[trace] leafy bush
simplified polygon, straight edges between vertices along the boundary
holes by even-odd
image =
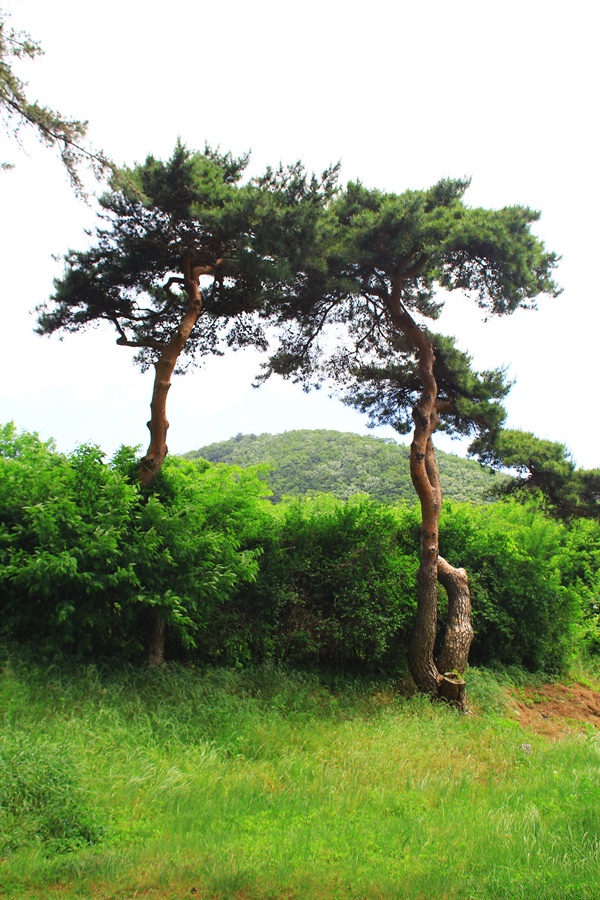
[[[581,618],[578,629],[578,640],[583,651],[596,655],[600,654],[600,521],[591,519],[575,519],[569,525],[564,543],[558,556],[557,563],[563,584],[578,597],[581,607]]]
[[[377,504],[363,496],[356,496],[344,503],[324,494],[318,498],[291,501],[281,506],[264,547],[264,553],[256,583],[243,591],[258,620],[273,623],[267,634],[263,628],[263,654],[298,664],[322,663],[344,667],[358,665],[373,669],[387,663],[397,663],[405,642],[416,605],[416,572],[418,565],[414,543],[406,547],[405,532],[415,533],[415,513],[403,508],[391,509]]]
[[[145,496],[127,475],[134,464],[133,451],[122,450],[110,466],[96,447],[82,447],[68,458],[56,452],[51,443],[42,443],[36,435],[18,435],[11,424],[0,431],[0,632],[11,639],[33,641],[46,650],[70,649],[81,655],[121,654],[131,656],[141,653],[144,614],[158,608],[181,643],[192,648],[210,631],[213,608],[233,594],[238,584],[255,578],[261,549],[242,546],[244,534],[253,532],[249,523],[260,516],[265,487],[253,471],[174,459],[168,461],[154,490]]]
[[[2,632],[19,640],[34,639],[50,650],[68,646],[85,653],[98,652],[109,646],[114,634],[119,642],[121,598],[136,587],[136,577],[131,556],[131,524],[138,501],[137,491],[117,472],[103,464],[101,451],[92,447],[81,447],[70,459],[55,452],[52,443],[43,443],[34,435],[18,435],[10,424],[2,430],[0,448],[0,581],[2,588]]]
[[[234,666],[261,660],[373,670],[402,665],[416,605],[419,519],[415,508],[383,506],[361,494],[344,501],[325,495],[269,504],[260,468],[247,469],[199,460],[168,459],[151,491],[143,493],[135,481],[135,452],[125,447],[107,464],[97,447],[82,447],[68,458],[34,435],[20,434],[10,425],[0,429],[0,636],[52,652],[65,649],[86,658],[119,655],[133,660],[142,656],[148,620],[155,611],[167,621],[169,656]],[[452,564],[467,568],[471,583],[475,637],[470,660],[554,671],[565,667],[577,639],[593,652],[600,650],[600,523],[590,520],[565,524],[547,518],[537,506],[503,502],[480,507],[446,503],[440,528],[441,551]],[[444,593],[440,589],[440,635],[444,620]]]
[[[506,502],[483,507],[446,505],[440,526],[440,542],[443,552],[456,565],[463,565],[468,571],[471,589],[475,635],[470,658],[475,665],[497,662],[507,665],[522,665],[532,670],[559,671],[566,666],[573,647],[575,626],[581,613],[578,593],[563,578],[560,567],[568,532],[563,525],[546,517],[536,506]]]

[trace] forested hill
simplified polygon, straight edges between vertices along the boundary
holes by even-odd
[[[281,434],[237,435],[228,440],[206,446],[186,454],[187,458],[202,457],[210,461],[246,466],[266,463],[273,468],[267,479],[277,501],[284,495],[301,495],[320,492],[331,493],[343,500],[360,491],[380,501],[393,502],[404,499],[411,503],[417,502],[409,472],[409,448],[387,439],[322,429],[289,431]],[[471,460],[437,451],[437,457],[445,499],[461,501],[482,502],[489,498],[500,477]]]

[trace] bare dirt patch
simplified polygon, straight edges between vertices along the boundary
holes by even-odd
[[[510,707],[522,725],[536,733],[557,739],[574,730],[584,730],[587,725],[600,726],[600,693],[577,683],[567,685],[563,684],[548,684],[541,687],[528,687],[513,692]]]

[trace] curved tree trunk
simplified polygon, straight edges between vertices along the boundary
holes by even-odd
[[[465,569],[451,567],[444,558],[438,557],[438,580],[446,590],[448,598],[448,615],[443,646],[437,664],[441,672],[445,674],[450,672],[462,674],[466,669],[470,647],[473,637],[473,631],[471,623],[471,608],[468,578]]]
[[[171,384],[171,378],[179,357],[202,311],[202,294],[200,284],[200,276],[214,274],[214,267],[191,267],[189,256],[185,256],[183,262],[184,277],[182,281],[188,300],[176,332],[163,348],[155,365],[155,376],[151,406],[151,417],[148,423],[151,439],[146,455],[139,462],[139,479],[142,486],[149,486],[159,473],[168,452],[168,448],[166,439],[169,425],[166,414],[167,397]],[[153,667],[163,664],[166,630],[166,619],[161,610],[155,607],[152,611],[148,655],[148,664]]]
[[[437,386],[433,377],[433,365],[435,358],[430,341],[423,340],[419,353],[419,367],[424,370],[423,392],[419,403],[413,412],[415,426],[410,455],[410,466],[411,478],[420,501],[422,518],[420,545],[420,565],[418,575],[419,593],[415,626],[409,649],[409,666],[414,680],[418,687],[434,696],[438,696],[441,676],[435,663],[433,654],[437,628],[437,593],[439,542],[438,528],[442,505],[442,495],[431,436],[439,421],[436,408]]]
[[[139,470],[140,483],[145,486],[149,485],[159,473],[168,452],[166,439],[169,426],[166,414],[167,397],[171,384],[171,378],[178,359],[201,313],[202,307],[202,297],[199,278],[204,274],[210,274],[214,271],[212,267],[191,267],[188,257],[184,261],[184,272],[183,285],[188,297],[188,303],[184,311],[177,331],[163,348],[155,365],[155,375],[151,405],[151,418],[147,424],[151,437],[150,443],[146,454],[140,461]]]
[[[464,682],[453,673],[462,673],[466,667],[473,632],[470,620],[470,596],[466,570],[452,568],[439,554],[439,523],[442,506],[442,494],[432,437],[439,423],[438,387],[434,375],[435,352],[432,343],[400,303],[402,280],[400,275],[393,279],[389,307],[394,323],[412,342],[418,351],[419,373],[422,385],[421,398],[413,411],[414,433],[410,453],[411,478],[420,502],[422,517],[418,582],[418,601],[415,625],[409,648],[408,660],[411,674],[418,688],[434,697],[442,697],[465,709],[466,705]],[[449,603],[448,624],[442,652],[436,665],[434,650],[437,630],[438,580],[446,588]]]

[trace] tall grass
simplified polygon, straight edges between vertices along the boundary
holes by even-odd
[[[595,731],[553,743],[525,732],[508,716],[504,702],[506,684],[488,672],[473,670],[468,674],[474,715],[464,716],[419,697],[403,698],[388,684],[347,679],[343,681],[267,667],[250,671],[168,669],[158,672],[39,665],[5,655],[0,683],[1,758],[5,763],[25,751],[31,778],[51,785],[33,815],[25,803],[0,806],[0,897],[178,898],[192,895],[205,898],[454,898],[597,898],[600,894],[600,743]],[[45,826],[61,806],[79,830],[57,835]]]

